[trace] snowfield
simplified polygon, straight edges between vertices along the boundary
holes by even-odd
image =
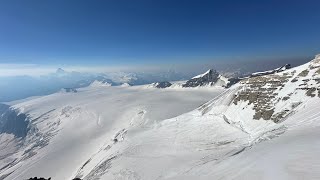
[[[295,68],[274,74],[245,79],[228,89],[206,88],[179,88],[157,89],[149,86],[119,87],[93,86],[81,89],[74,93],[58,93],[21,102],[12,106],[17,110],[30,116],[32,127],[26,138],[19,143],[15,138],[7,134],[1,135],[1,142],[0,177],[7,179],[22,179],[35,176],[48,177],[55,179],[71,179],[77,177],[87,180],[107,179],[128,180],[172,180],[247,179],[252,180],[289,179],[320,179],[320,141],[319,137],[320,113],[319,105],[320,101],[320,58],[316,57],[313,61]]]
[[[77,93],[69,93],[61,92],[47,96],[40,97],[23,102],[19,101],[13,106],[22,113],[29,114],[32,120],[32,126],[36,127],[36,133],[30,134],[22,147],[14,154],[5,158],[0,161],[0,169],[16,159],[20,159],[22,161],[6,171],[1,170],[1,175],[10,174],[6,179],[22,179],[36,176],[51,177],[55,179],[71,179],[81,166],[94,154],[106,144],[113,143],[116,135],[124,129],[137,126],[143,129],[146,129],[154,126],[163,120],[177,116],[196,108],[204,103],[209,99],[213,98],[222,92],[222,89],[172,89],[166,90],[145,88],[147,86],[123,87],[117,87],[99,86],[96,84],[87,88],[79,89]],[[37,154],[28,159],[24,151],[35,151]],[[1,148],[0,152],[6,154],[6,149]],[[2,140],[9,135],[0,135]],[[42,146],[47,143],[48,145]]]

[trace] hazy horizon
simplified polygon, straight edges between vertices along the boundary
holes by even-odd
[[[30,64],[0,64],[0,77],[25,76],[31,76],[35,77],[55,73],[58,68],[61,68],[66,71],[72,72],[72,71],[84,73],[103,73],[126,72],[137,73],[146,72],[150,73],[151,72],[155,73],[168,71],[173,70],[187,74],[194,75],[200,73],[209,69],[214,69],[223,72],[230,72],[238,68],[238,69],[247,68],[247,72],[252,72],[264,70],[268,70],[286,64],[290,64],[293,66],[297,66],[309,61],[315,56],[313,55],[303,57],[286,57],[277,59],[267,58],[256,58],[251,60],[247,60],[242,58],[234,58],[238,61],[225,61],[221,60],[217,61],[209,61],[211,60],[204,61],[200,61],[181,63],[167,63],[151,64],[123,65],[122,66],[118,65],[109,66],[107,65],[93,65],[89,66],[73,65],[66,65],[62,64],[52,65]]]

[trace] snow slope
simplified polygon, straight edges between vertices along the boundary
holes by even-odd
[[[20,179],[36,176],[53,177],[53,179],[70,179],[77,177],[87,180],[100,179],[128,179],[132,180],[169,179],[253,179],[320,179],[318,153],[320,149],[319,133],[320,117],[319,105],[320,101],[320,58],[316,57],[312,62],[274,74],[245,79],[230,88],[223,91],[214,88],[208,89],[153,89],[146,86],[134,87],[92,87],[81,89],[76,93],[59,93],[18,103],[14,106],[18,111],[31,115],[33,124],[40,136],[29,134],[26,143],[12,155],[0,161],[2,162],[18,161],[19,163],[3,167],[0,172],[7,179]],[[24,159],[23,153],[30,148],[38,154]],[[5,135],[0,140],[12,142],[12,136]],[[47,139],[47,146],[40,146],[42,138]],[[194,108],[212,97],[213,99],[195,109]]]
[[[319,170],[320,166],[320,158],[318,154],[320,152],[319,127],[320,118],[319,103],[318,99],[312,99],[307,102],[292,116],[282,123],[287,128],[286,132],[279,137],[253,146],[250,149],[219,164],[214,168],[212,170],[208,176],[214,176],[218,179],[225,179],[226,175],[228,175],[228,179],[260,179],[264,180],[275,179],[294,179],[298,180],[303,179],[313,179],[315,180],[320,178],[320,174]]]
[[[263,77],[265,82],[261,83],[260,78],[246,80],[227,90],[218,97],[195,110],[177,117],[163,121],[154,126],[142,131],[137,127],[127,130],[125,135],[121,136],[121,141],[107,146],[96,154],[77,172],[76,176],[86,179],[100,178],[105,179],[316,179],[320,178],[319,170],[320,162],[317,153],[320,149],[317,129],[320,124],[320,114],[318,104],[320,103],[318,78],[319,78],[320,59],[311,62],[288,71]],[[256,120],[257,114],[265,114],[256,108],[260,99],[237,99],[242,92],[258,93],[274,106],[270,116],[263,116]],[[314,96],[307,91],[315,89]]]
[[[133,126],[148,127],[153,125],[162,120],[174,117],[178,115],[189,111],[199,106],[205,102],[219,94],[221,90],[208,89],[202,90],[168,90],[148,89],[143,86],[131,87],[121,87],[91,86],[87,88],[79,89],[77,93],[58,93],[20,102],[12,106],[21,113],[28,114],[31,120],[31,130],[24,141],[17,143],[14,138],[5,134],[0,135],[1,142],[8,141],[6,148],[3,148],[4,143],[1,143],[1,148],[0,153],[6,155],[4,158],[0,157],[0,177],[8,177],[5,179],[19,179],[28,178],[36,176],[51,177],[54,179],[70,179],[87,160],[102,147],[106,144],[114,142],[114,136],[125,128]],[[12,149],[16,149],[12,153],[7,152]]]

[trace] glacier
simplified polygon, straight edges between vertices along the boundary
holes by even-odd
[[[5,155],[0,157],[0,179],[24,179],[36,176],[47,177],[54,179],[65,179],[80,178],[85,180],[108,179],[156,180],[201,179],[289,179],[319,179],[320,160],[318,154],[320,147],[319,135],[320,115],[319,107],[320,99],[320,56],[303,65],[272,74],[246,78],[229,88],[168,88],[162,89],[150,88],[150,85],[117,87],[98,85],[78,89],[75,93],[60,92],[11,104],[11,108],[17,112],[28,116],[30,130],[25,138],[19,139],[10,134],[5,133],[0,135],[1,147],[0,153]]]

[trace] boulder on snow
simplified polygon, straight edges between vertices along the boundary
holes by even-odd
[[[39,177],[35,177],[27,179],[30,180],[51,180],[51,178],[46,179],[46,178],[41,177],[37,178]]]

